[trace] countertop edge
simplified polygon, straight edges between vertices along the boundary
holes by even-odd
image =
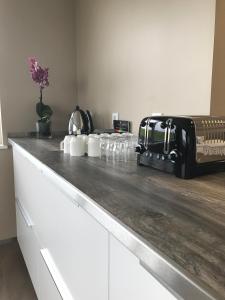
[[[57,183],[56,187],[63,191],[76,206],[79,206],[83,209],[125,246],[130,251],[138,258],[141,265],[152,275],[159,281],[178,299],[186,299],[186,296],[193,300],[218,300],[222,298],[196,279],[191,276],[174,262],[159,251],[130,228],[124,224],[118,219],[98,204],[92,199],[67,180],[37,158],[24,148],[15,142],[13,138],[9,138],[8,141],[10,145],[24,154],[40,171],[45,176],[54,183]]]

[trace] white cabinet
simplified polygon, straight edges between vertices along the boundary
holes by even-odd
[[[38,288],[37,265],[38,249],[32,230],[31,224],[27,214],[21,204],[17,200],[16,203],[16,214],[17,234],[17,238],[22,252],[24,257],[25,262],[31,278],[31,279],[36,291]]]
[[[27,158],[18,150],[14,148],[13,149],[13,158],[14,176],[15,192],[15,196],[26,210],[30,216],[31,217],[32,215],[32,221],[34,221],[33,218],[33,212],[32,210],[36,193],[37,190],[42,188],[38,185],[38,176],[40,176],[40,170],[31,163],[28,158]]]
[[[20,240],[20,246],[26,261],[28,261],[27,265],[31,277],[40,299],[57,299],[54,293],[59,294],[54,288],[55,284],[61,293],[62,298],[68,300],[70,297],[76,300],[108,300],[108,232],[92,217],[83,209],[79,207],[62,191],[58,187],[55,183],[30,161],[19,151],[14,148],[14,166],[16,198],[20,201],[24,210],[31,220],[33,230],[37,237],[39,244],[39,252],[42,251],[40,260],[40,253],[34,258],[33,254],[34,250],[26,250],[33,247],[34,242],[31,235],[23,234],[24,229],[19,225],[20,221],[18,221],[18,240]],[[37,279],[36,270],[43,275]],[[46,280],[50,271],[52,280]]]
[[[138,258],[112,236],[91,216],[65,193],[64,182],[59,187],[55,181],[55,174],[50,172],[29,160],[24,153],[16,148],[13,149],[14,159],[15,189],[16,195],[17,233],[20,246],[29,272],[39,300],[129,300],[177,300],[174,296],[141,265]],[[77,196],[75,189],[73,196]]]
[[[36,228],[42,242],[43,247],[47,248],[55,262],[69,289],[74,299],[87,300],[107,300],[108,296],[108,233],[94,218],[89,215],[81,208],[77,206],[43,174],[38,180],[39,187],[41,185],[41,190],[37,191],[35,205],[40,207],[34,214],[34,220],[36,223]]]
[[[110,267],[109,276],[110,280],[109,285],[109,300],[176,300],[176,298],[162,285],[148,272],[140,264],[138,258],[134,255],[125,247],[117,240],[114,237],[110,236]]]
[[[62,300],[51,274],[46,264],[43,259],[41,254],[41,250],[39,244],[32,227],[28,213],[25,210],[21,204],[17,199],[16,204],[16,208],[17,230],[17,236],[20,247],[24,257],[25,262],[31,278],[34,287],[39,300]]]
[[[58,274],[53,271],[49,266],[47,259],[43,256],[41,251],[43,251],[42,248],[39,252],[38,260],[38,264],[37,268],[39,276],[38,281],[39,284],[38,297],[39,300],[62,300],[63,298],[60,293],[59,291],[60,287],[59,282],[63,280],[60,278],[58,283],[57,281],[56,283]],[[65,293],[66,288],[62,286],[63,290],[61,290],[63,296],[63,292]],[[73,298],[69,297],[63,299],[71,300]]]

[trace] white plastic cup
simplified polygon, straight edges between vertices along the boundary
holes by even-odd
[[[63,153],[65,154],[70,154],[70,143],[72,136],[70,135],[66,135],[68,136],[65,136],[64,140],[60,142],[60,150],[65,152]]]
[[[70,155],[73,156],[83,156],[85,153],[85,146],[83,138],[80,137],[82,136],[75,136],[71,138],[70,145]]]
[[[78,136],[83,139],[84,143],[84,151],[87,155],[88,151],[88,136],[85,134],[81,134],[83,135]]]
[[[92,135],[90,136],[89,134],[88,143],[88,156],[93,157],[100,157],[100,139],[98,135]]]

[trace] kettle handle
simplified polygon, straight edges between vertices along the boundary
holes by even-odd
[[[82,110],[80,109],[81,116],[83,124],[82,133],[88,133],[89,131],[88,125],[88,121],[86,113]]]

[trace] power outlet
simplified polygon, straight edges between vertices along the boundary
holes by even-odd
[[[118,120],[119,118],[119,113],[117,112],[113,112],[112,115],[112,125],[113,127],[113,122],[114,120]]]
[[[164,114],[165,113],[160,113],[154,112],[150,115],[155,116],[163,116]]]

